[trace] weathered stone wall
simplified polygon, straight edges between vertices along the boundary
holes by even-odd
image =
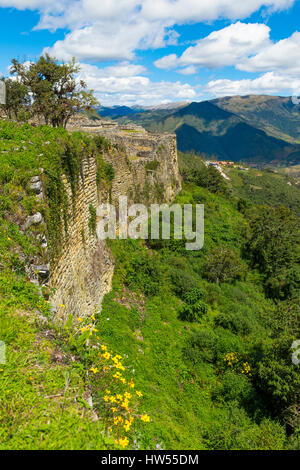
[[[76,193],[74,204],[72,202],[72,191],[67,179],[63,180],[68,195],[70,208],[74,207],[69,218],[68,233],[61,256],[57,262],[50,267],[50,285],[56,289],[51,302],[60,314],[71,313],[77,315],[91,314],[101,303],[104,295],[110,291],[114,267],[110,254],[105,242],[97,240],[95,234],[90,230],[89,223],[91,219],[90,204],[95,208],[101,203],[107,202],[107,193],[98,191],[96,180],[96,159],[91,157],[83,160],[80,181]],[[61,307],[61,305],[65,305],[65,309]]]
[[[74,211],[70,216],[68,234],[62,253],[58,261],[50,267],[50,285],[56,289],[51,301],[59,314],[72,313],[76,315],[85,315],[92,314],[96,308],[100,306],[104,295],[111,289],[111,285],[114,267],[112,257],[104,241],[97,240],[96,234],[90,231],[89,224],[91,216],[90,211],[90,204],[96,209],[101,204],[108,202],[118,205],[119,196],[128,196],[130,202],[135,202],[148,204],[156,202],[171,202],[182,186],[178,168],[177,156],[176,135],[161,135],[149,134],[142,128],[128,126],[122,129],[113,124],[93,125],[88,121],[88,125],[71,125],[70,130],[78,129],[90,133],[104,136],[112,142],[112,149],[103,155],[104,160],[112,165],[115,171],[115,177],[112,183],[111,190],[103,188],[98,191],[96,177],[97,167],[95,158],[91,157],[83,160],[80,180],[73,205]],[[65,178],[65,186],[72,208],[72,194],[70,185]],[[59,306],[64,305],[65,309]]]
[[[127,195],[130,201],[148,204],[156,202],[170,203],[181,189],[181,179],[178,168],[177,149],[177,142],[175,134],[155,134],[149,133],[141,127],[136,125],[118,126],[115,122],[82,120],[77,123],[72,123],[70,129],[80,129],[91,134],[104,136],[119,148],[119,152],[110,152],[103,156],[108,163],[112,164],[115,170],[115,177],[112,186],[112,203],[117,204],[119,196]]]

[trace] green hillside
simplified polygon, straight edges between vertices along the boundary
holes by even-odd
[[[291,362],[293,340],[299,339],[299,217],[298,187],[287,185],[287,195],[283,195],[287,177],[264,172],[248,174],[249,181],[243,181],[243,173],[233,169],[228,184],[214,168],[206,168],[197,156],[180,155],[181,172],[184,179],[183,191],[177,196],[177,204],[205,204],[205,247],[199,251],[185,251],[183,240],[110,241],[116,267],[112,291],[105,297],[102,312],[96,311],[94,317],[73,321],[72,312],[64,312],[68,320],[62,323],[51,316],[48,289],[41,291],[27,280],[25,266],[40,247],[33,230],[20,232],[20,221],[40,209],[50,228],[49,238],[53,246],[60,241],[56,215],[63,206],[60,192],[61,175],[66,165],[73,169],[68,178],[74,178],[84,152],[97,151],[93,140],[78,132],[70,136],[62,129],[36,128],[0,121],[1,191],[0,191],[1,229],[0,229],[0,339],[7,344],[7,364],[0,366],[0,449],[111,449],[115,447],[116,431],[109,420],[104,403],[119,384],[99,373],[112,351],[120,355],[115,358],[131,395],[142,394],[131,429],[126,431],[129,449],[299,449],[299,367]],[[45,202],[38,202],[28,187],[29,180],[42,165],[47,189]],[[252,191],[250,185],[258,185],[256,179],[260,179],[260,194]],[[103,360],[96,345],[101,344]]]
[[[292,102],[290,97],[285,97],[261,95],[252,95],[248,96],[239,96],[220,98],[212,101],[212,103],[223,109],[233,113],[237,113],[241,117],[248,121],[252,125],[261,129],[268,134],[280,139],[293,143],[300,143],[300,106],[295,106]]]
[[[158,132],[176,132],[179,150],[186,152],[193,150],[207,157],[237,161],[245,161],[250,163],[287,166],[299,164],[300,158],[300,114],[299,107],[292,105],[291,100],[274,97],[258,97],[235,97],[197,103],[193,103],[169,114],[159,112],[153,113],[149,112],[130,116],[130,119],[141,124],[151,131]]]

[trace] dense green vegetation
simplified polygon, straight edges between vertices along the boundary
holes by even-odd
[[[145,446],[160,444],[165,448],[246,449],[266,449],[299,448],[299,421],[297,409],[299,398],[299,366],[291,364],[292,344],[299,335],[299,220],[287,209],[253,205],[250,199],[246,205],[233,193],[239,188],[226,187],[213,168],[207,169],[193,156],[181,156],[181,170],[186,181],[183,191],[177,198],[178,203],[204,203],[206,212],[205,248],[198,252],[187,252],[180,241],[158,241],[145,243],[132,241],[111,243],[117,266],[113,292],[107,296],[99,322],[103,337],[110,340],[128,355],[136,370],[139,386],[145,391],[145,405],[153,420],[148,436],[142,436]],[[202,178],[206,170],[208,178]],[[213,173],[217,179],[210,178]]]
[[[6,121],[0,122],[0,323],[0,340],[6,344],[6,364],[0,364],[0,449],[105,449],[115,447],[114,437],[108,437],[106,416],[99,420],[91,406],[89,398],[93,389],[93,400],[99,392],[90,376],[95,365],[100,369],[101,365],[94,353],[98,345],[90,342],[92,350],[84,347],[90,331],[95,335],[94,328],[89,324],[83,332],[72,321],[71,312],[64,312],[64,306],[60,307],[59,317],[64,314],[67,322],[54,321],[49,300],[50,291],[48,287],[39,288],[28,281],[27,270],[32,264],[48,260],[41,245],[41,235],[45,235],[48,241],[49,261],[59,255],[64,236],[68,234],[68,219],[73,209],[66,197],[61,175],[65,174],[75,197],[83,156],[94,154],[98,164],[97,183],[109,188],[113,174],[111,166],[104,163],[101,151],[116,151],[105,139],[93,139],[84,134],[78,133],[69,134],[62,128],[22,126]],[[31,179],[37,175],[42,178],[45,193],[43,200],[38,199],[30,186]],[[41,213],[45,223],[25,229],[27,219],[37,212]],[[90,231],[95,231],[95,208],[90,206]]]
[[[88,90],[87,86],[83,80],[78,81],[76,77],[81,70],[74,58],[68,63],[59,63],[56,58],[50,57],[47,53],[34,62],[20,62],[16,59],[12,59],[12,64],[10,68],[10,73],[15,77],[11,79],[2,78],[6,86],[6,104],[0,106],[4,110],[8,117],[25,122],[30,118],[34,117],[39,119],[46,124],[55,127],[63,126],[65,128],[71,117],[80,111],[89,111],[99,104],[97,100],[94,96],[92,90]]]
[[[61,188],[61,174],[66,172],[75,193],[81,156],[86,152],[96,152],[99,160],[99,184],[109,185],[114,174],[101,160],[101,149],[109,145],[106,141],[96,141],[78,133],[69,136],[63,129],[37,128],[1,122],[0,202],[1,206],[0,251],[0,339],[7,344],[7,365],[0,365],[0,448],[5,449],[63,449],[113,448],[114,440],[107,432],[107,411],[100,403],[102,389],[108,386],[97,373],[102,364],[96,362],[98,340],[121,355],[135,384],[135,390],[143,391],[142,412],[150,414],[151,422],[145,425],[138,419],[131,433],[130,448],[156,449],[299,449],[299,367],[292,363],[292,342],[300,338],[299,277],[299,216],[297,203],[288,204],[292,197],[280,200],[280,185],[274,185],[274,197],[268,184],[264,185],[258,201],[240,185],[241,172],[230,170],[234,176],[228,183],[212,168],[207,169],[196,156],[181,156],[181,171],[184,177],[184,185],[176,203],[205,204],[205,245],[201,251],[186,251],[182,240],[110,241],[116,267],[112,291],[105,298],[102,310],[96,312],[92,324],[78,329],[71,317],[63,324],[52,319],[47,288],[42,293],[26,279],[25,266],[39,248],[33,227],[30,234],[19,232],[23,221],[39,209],[48,224],[50,246],[59,246],[60,236],[56,237],[51,222],[55,209],[65,204]],[[28,183],[42,166],[47,190],[45,202],[40,202],[30,191]],[[284,181],[286,177],[263,172],[261,179],[274,177]],[[95,226],[95,211],[90,207],[91,231]],[[90,332],[94,335],[89,348],[83,347]],[[93,396],[94,410],[89,405],[89,394]],[[300,190],[293,185],[294,195]],[[73,209],[65,205],[63,212]]]

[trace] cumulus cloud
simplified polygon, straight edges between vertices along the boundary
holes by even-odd
[[[252,94],[274,94],[279,93],[291,95],[299,95],[300,87],[300,78],[296,76],[290,76],[273,72],[268,72],[255,79],[230,80],[226,79],[221,79],[209,82],[205,87],[205,91],[211,95],[216,97],[221,96],[245,95]]]
[[[63,41],[57,41],[52,48],[46,48],[44,52],[48,52],[58,58],[68,60],[74,56],[80,60],[98,61],[121,60],[125,59],[130,60],[134,58],[134,51],[137,49],[143,49],[163,47],[166,43],[166,37],[164,28],[159,23],[151,24],[144,21],[135,21],[122,23],[116,20],[112,20],[108,22],[103,21],[80,29],[76,29],[67,35]]]
[[[70,0],[42,0],[44,1],[38,0],[0,0],[0,7],[13,7],[20,10],[30,9],[31,11],[36,9],[45,12],[49,9],[56,14],[64,11],[68,4]]]
[[[143,2],[143,14],[151,19],[168,19],[172,18],[175,22],[180,23],[187,21],[203,21],[214,20],[218,18],[227,18],[233,20],[245,18],[264,6],[273,11],[283,10],[292,6],[295,0],[249,0],[245,1],[237,0],[160,0],[146,0]]]
[[[141,105],[152,105],[171,102],[173,101],[192,100],[197,98],[196,91],[188,84],[183,84],[179,82],[169,82],[165,81],[153,82],[148,77],[141,75],[137,75],[138,72],[142,72],[141,68],[132,64],[125,63],[110,67],[99,68],[93,65],[81,64],[80,78],[86,82],[89,88],[93,89],[101,104],[108,105],[117,104],[136,105],[137,103]]]
[[[264,24],[252,23],[244,23],[238,22],[218,31],[215,31],[206,37],[198,41],[196,45],[187,48],[179,58],[174,54],[161,58],[154,63],[158,68],[167,69],[174,68],[178,66],[196,66],[208,68],[217,68],[234,65],[240,60],[245,58],[259,51],[270,44],[269,33],[270,35],[270,28]]]
[[[254,56],[246,59],[238,65],[237,63],[237,69],[249,72],[262,72],[271,70],[274,71],[284,71],[290,73],[300,73],[300,32],[295,32],[291,37],[279,41],[275,43],[271,43],[270,45]]]
[[[50,51],[58,57],[65,59],[75,55],[81,60],[129,59],[134,56],[134,51],[138,49],[157,48],[176,43],[178,34],[171,28],[176,24],[181,24],[189,22],[209,21],[224,17],[232,20],[244,18],[263,7],[275,10],[279,10],[291,7],[295,0],[190,0],[58,0],[0,0],[0,6],[7,7],[38,9],[42,15],[37,29],[47,29],[68,28],[70,32],[63,41],[58,41]]]
[[[190,66],[183,69],[177,70],[178,73],[185,75],[192,75],[196,73],[197,72],[197,68],[193,65]]]
[[[166,81],[153,82],[146,75],[146,70],[141,66],[130,62],[136,61],[136,51],[161,48],[177,42],[178,34],[174,29],[175,25],[208,21],[224,18],[232,21],[241,20],[263,7],[271,11],[278,11],[291,7],[296,0],[111,0],[0,0],[0,7],[14,7],[21,10],[26,9],[39,10],[41,19],[34,29],[46,29],[54,31],[64,27],[68,32],[63,40],[58,41],[44,50],[59,59],[69,60],[73,55],[81,62],[99,63],[112,60],[117,61],[117,65],[101,68],[83,63],[81,75],[95,92],[103,104],[157,104],[170,101],[199,99],[195,89],[189,84],[178,82],[174,83]],[[164,57],[156,62],[157,66],[164,69],[176,69],[180,73],[187,76],[196,72],[199,67],[213,68],[234,65],[245,71],[276,71],[264,75],[255,80],[216,80],[208,83],[207,90],[214,94],[218,93],[227,94],[244,92],[246,90],[273,92],[283,89],[285,78],[280,72],[280,67],[288,65],[289,69],[295,71],[299,63],[297,47],[299,41],[298,32],[287,40],[274,44],[270,40],[268,26],[261,24],[248,24],[237,22],[198,41],[196,45],[190,47],[179,57],[175,54]],[[290,78],[289,87],[297,87],[297,78]]]
[[[295,0],[249,0],[245,1],[235,0],[126,0],[119,1],[115,0],[63,0],[59,2],[56,0],[35,0],[0,0],[0,6],[12,6],[19,9],[30,8],[40,9],[43,15],[42,22],[44,25],[57,22],[66,26],[77,25],[80,23],[119,17],[135,14],[144,19],[151,21],[172,21],[176,23],[207,21],[223,18],[234,20],[247,17],[262,7],[275,11],[286,9],[290,7],[294,4]],[[63,4],[64,14],[57,18],[57,5]]]

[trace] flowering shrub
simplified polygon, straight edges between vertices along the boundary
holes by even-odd
[[[84,372],[87,380],[92,397],[93,405],[105,420],[105,424],[108,431],[114,438],[115,445],[122,448],[128,447],[130,443],[130,438],[133,426],[136,421],[140,421],[147,423],[152,420],[148,414],[139,413],[140,402],[143,397],[143,393],[136,389],[134,380],[128,369],[123,363],[123,358],[120,354],[115,354],[110,348],[101,341],[98,330],[96,327],[96,318],[92,316],[84,319],[80,317],[75,320],[71,315],[64,327],[68,335],[69,345],[77,351],[85,360],[87,366]]]
[[[236,372],[241,372],[241,373],[246,375],[251,378],[251,368],[248,362],[248,361],[243,360],[239,354],[237,353],[227,353],[224,359],[225,365],[226,365]]]

